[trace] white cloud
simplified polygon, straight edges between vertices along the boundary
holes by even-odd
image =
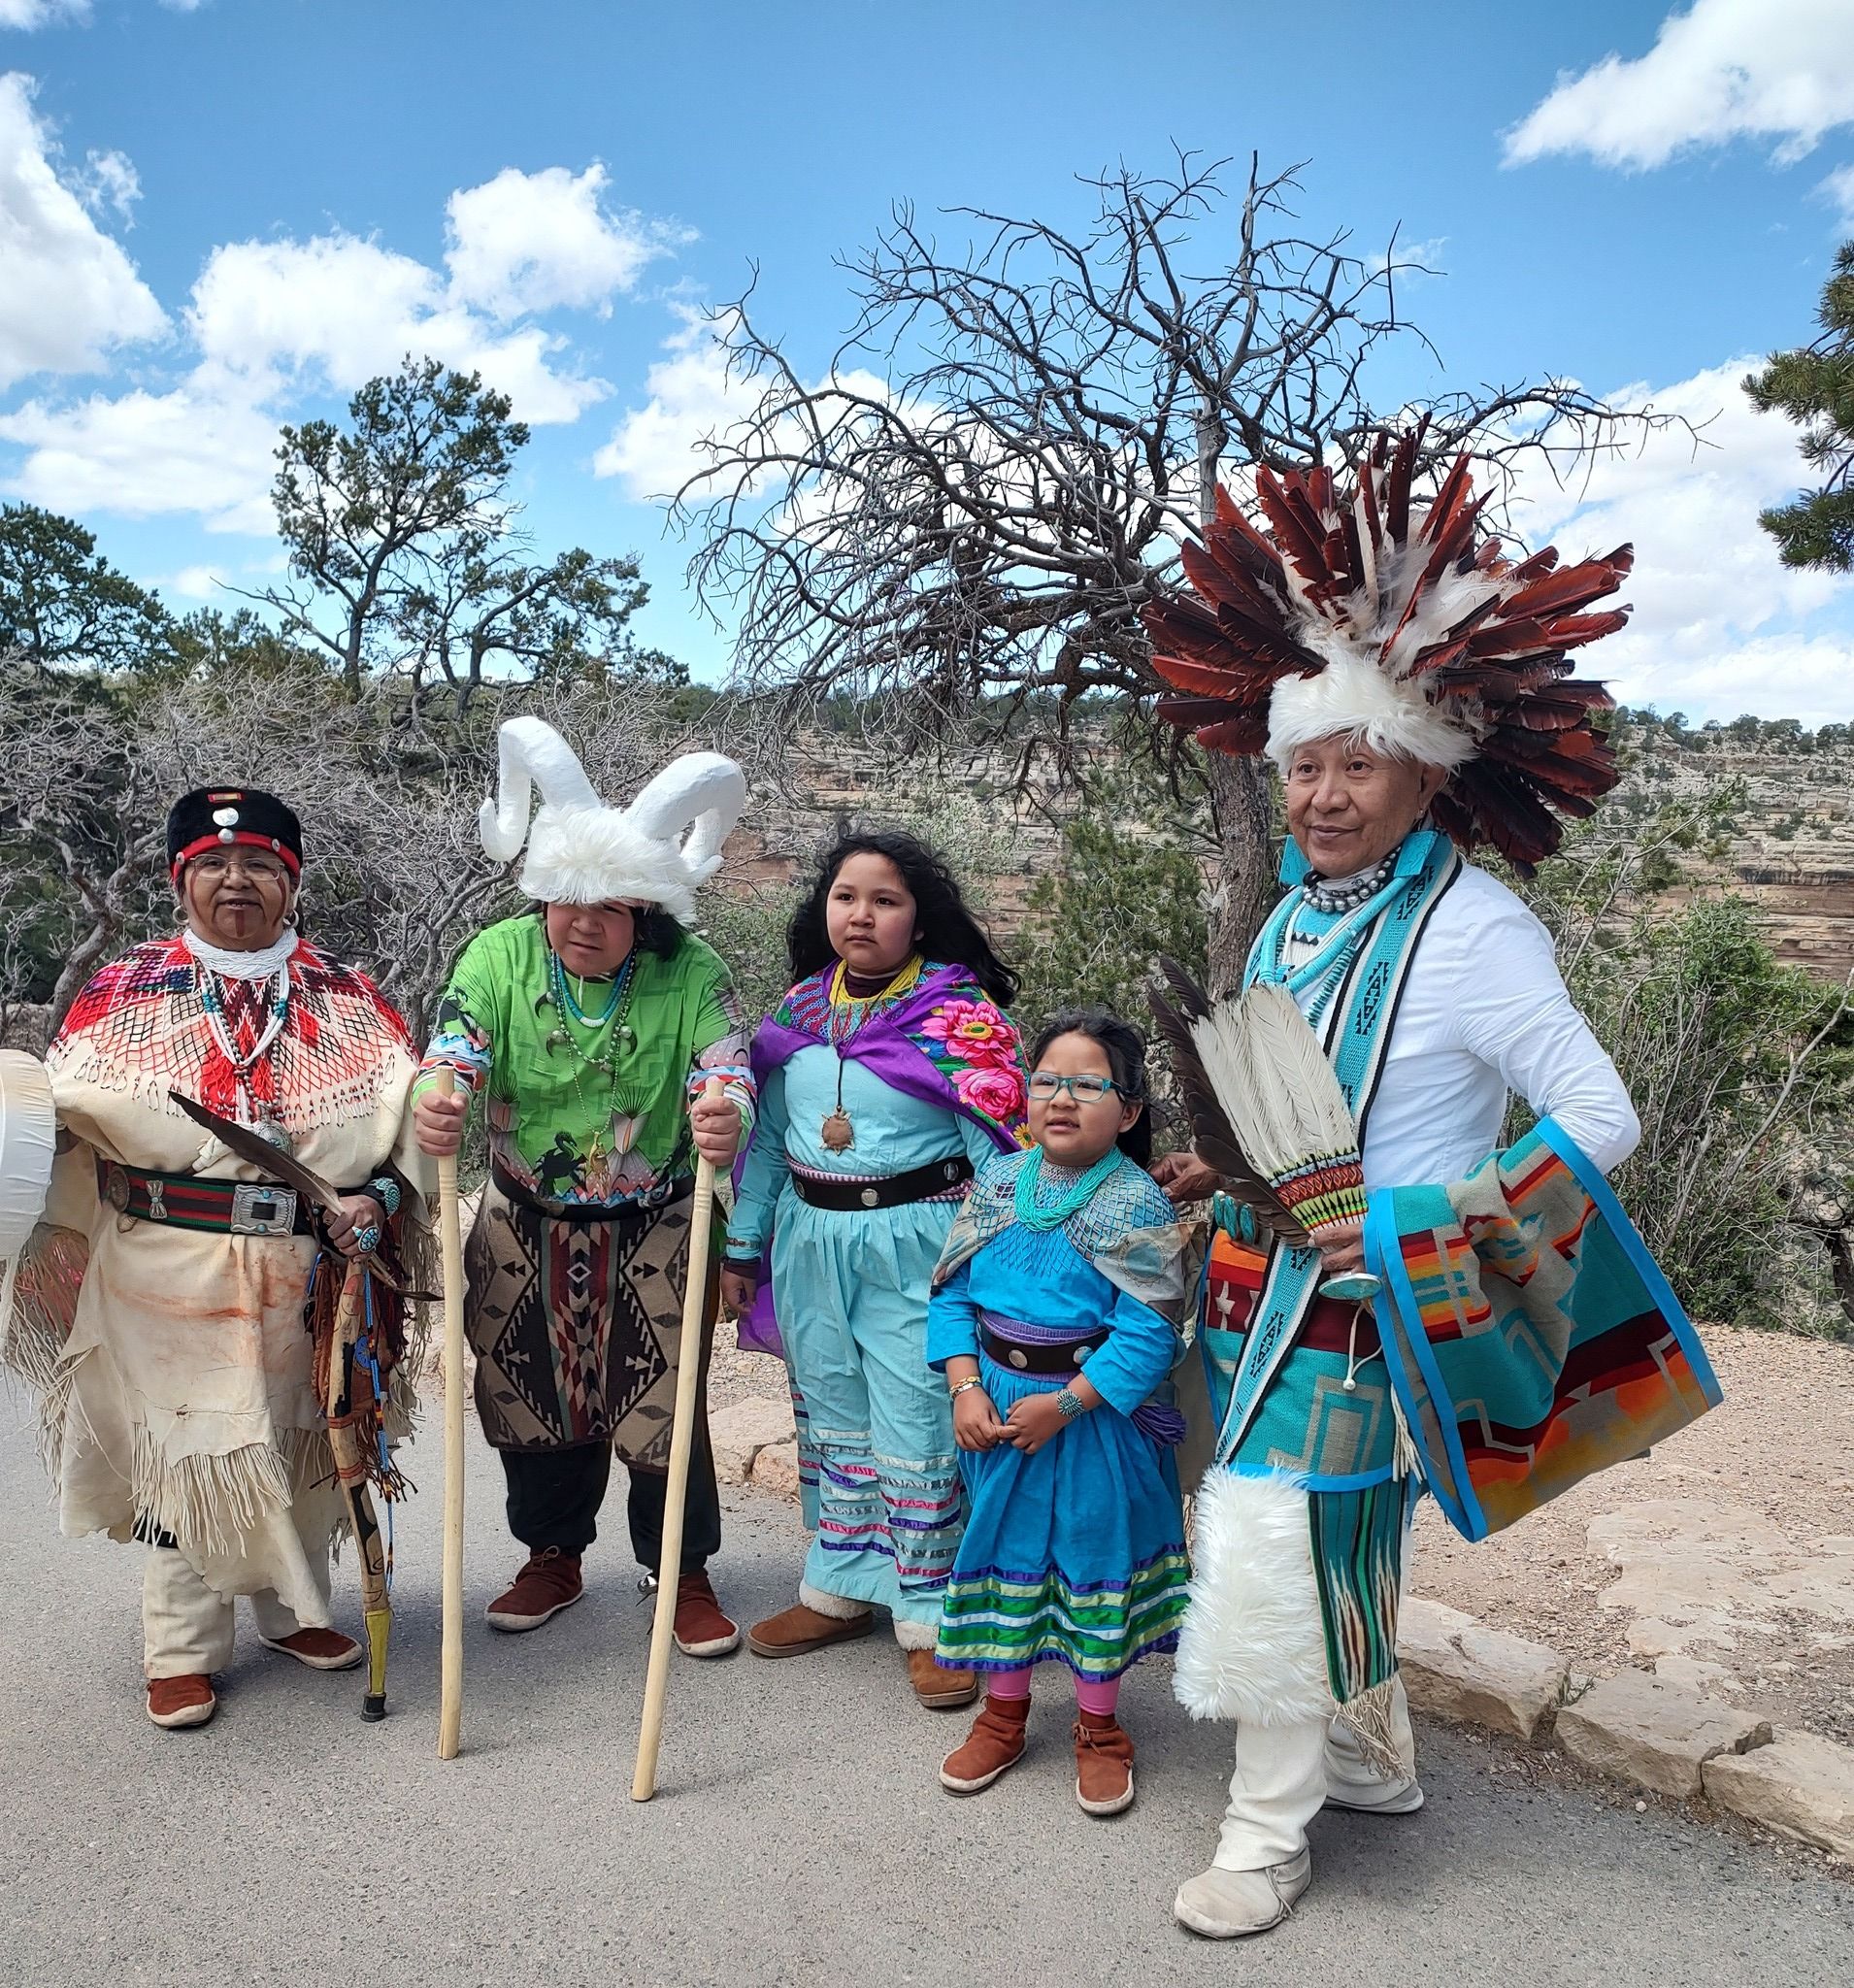
[[[761,390],[755,384],[730,378],[718,327],[684,308],[681,328],[665,343],[670,356],[650,366],[646,379],[647,403],[627,411],[610,440],[593,456],[594,475],[618,480],[626,496],[640,502],[672,495],[707,461],[702,442],[722,433],[755,407]]]
[[[64,21],[85,21],[89,16],[89,0],[0,0],[0,29],[8,28],[29,30]]]
[[[1854,165],[1847,165],[1833,171],[1815,189],[1819,196],[1837,207],[1839,221],[1843,227],[1854,228]]]
[[[150,387],[61,405],[44,395],[0,417],[0,438],[29,451],[9,487],[53,509],[133,514],[196,511],[215,529],[265,531],[277,423],[305,402],[328,393],[344,396],[411,354],[432,356],[510,394],[515,416],[532,424],[570,423],[611,390],[574,366],[568,338],[536,317],[546,311],[605,306],[685,233],[603,205],[607,175],[596,163],[576,176],[563,169],[505,174],[450,197],[447,268],[440,269],[339,228],[312,237],[223,243],[209,253],[184,313],[191,369],[163,391]],[[129,164],[113,154],[92,156],[94,197],[126,203],[140,191]],[[47,169],[43,175],[87,235],[129,267]],[[136,284],[153,320],[141,333],[166,323],[151,296]],[[0,295],[0,361],[5,360],[8,301]]]
[[[225,570],[214,565],[202,564],[185,567],[168,579],[157,582],[161,592],[187,600],[209,601],[217,596],[231,577]]]
[[[197,379],[162,395],[139,389],[114,399],[99,394],[74,406],[31,402],[0,418],[0,438],[29,451],[9,482],[12,492],[51,510],[84,515],[107,512],[130,516],[197,512],[214,530],[268,533],[274,523],[267,496],[278,426],[275,414]]]
[[[106,208],[111,209],[126,226],[133,226],[133,205],[143,196],[138,173],[131,160],[119,150],[98,151],[93,149],[87,153],[84,169],[70,176],[71,188],[92,214]]]
[[[1633,387],[1611,397],[1619,404],[1653,407],[1709,424],[1699,448],[1675,430],[1650,437],[1638,452],[1597,466],[1586,482],[1561,492],[1539,472],[1528,477],[1519,521],[1533,544],[1553,540],[1568,560],[1634,541],[1638,564],[1620,597],[1635,607],[1629,627],[1588,650],[1584,669],[1606,679],[1621,702],[1729,718],[1742,712],[1821,719],[1854,717],[1854,579],[1786,569],[1757,520],[1760,509],[1792,496],[1804,480],[1795,427],[1779,414],[1759,414],[1738,386],[1758,358],[1734,359],[1661,390]]]
[[[605,166],[595,162],[577,177],[559,166],[529,175],[510,167],[480,185],[452,193],[447,206],[449,245],[446,254],[454,298],[503,319],[557,308],[608,307],[612,294],[632,289],[647,263],[694,238],[691,231],[647,219],[633,210],[609,209],[601,199],[610,182]]]
[[[1684,149],[1721,145],[1742,136],[1775,142],[1775,157],[1784,164],[1805,155],[1827,132],[1854,120],[1854,11],[1845,0],[1696,0],[1690,11],[1668,16],[1649,53],[1630,60],[1612,52],[1578,76],[1561,75],[1554,89],[1506,137],[1506,162],[1519,165],[1553,153],[1586,153],[1606,166],[1639,169],[1658,167]]]
[[[592,457],[595,476],[618,480],[626,497],[642,503],[672,495],[712,460],[707,445],[755,411],[769,381],[730,375],[723,339],[730,327],[726,316],[712,320],[685,305],[676,305],[680,326],[663,345],[669,356],[651,366],[646,377],[647,402],[625,413],[609,441]],[[877,375],[859,368],[834,375],[831,382],[844,393],[873,401],[887,401],[890,389]],[[850,417],[850,408],[843,404],[817,411],[826,419]],[[789,431],[794,448],[804,440],[796,420]]]
[[[112,348],[159,335],[166,327],[166,316],[119,246],[97,227],[79,194],[57,177],[53,140],[33,111],[31,79],[16,72],[0,76],[0,390],[34,372],[69,373],[101,370]],[[112,153],[118,192],[134,180],[133,166]]]
[[[609,391],[603,382],[555,369],[548,358],[565,350],[566,340],[533,325],[503,332],[454,299],[436,271],[375,242],[340,233],[299,241],[233,243],[214,250],[195,286],[187,320],[206,362],[223,367],[265,396],[274,390],[268,375],[308,386],[322,382],[343,393],[398,365],[406,353],[427,354],[464,370],[480,370],[488,383],[511,394],[518,417],[537,424],[571,421]]]

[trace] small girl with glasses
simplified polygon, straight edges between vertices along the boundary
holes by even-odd
[[[1183,1432],[1166,1387],[1184,1302],[1183,1236],[1167,1198],[1142,1167],[1150,1154],[1144,1045],[1135,1030],[1104,1009],[1058,1014],[1035,1043],[1029,1081],[1029,1150],[985,1161],[939,1265],[927,1326],[927,1359],[947,1377],[970,1514],[944,1598],[937,1662],[984,1674],[988,1696],[967,1740],[944,1761],[939,1778],[951,1793],[972,1794],[989,1786],[1023,1756],[1033,1666],[1043,1660],[1064,1663],[1075,1675],[1076,1801],[1090,1815],[1115,1815],[1133,1803],[1133,1743],[1115,1718],[1120,1677],[1142,1653],[1175,1647],[1188,1579],[1177,1479],[1170,1449]]]

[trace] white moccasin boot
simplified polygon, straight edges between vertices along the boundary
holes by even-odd
[[[1284,1921],[1310,1882],[1310,1851],[1304,1848],[1296,1858],[1262,1870],[1233,1871],[1214,1866],[1181,1885],[1175,1901],[1175,1915],[1183,1926],[1208,1938],[1233,1938],[1266,1932]]]

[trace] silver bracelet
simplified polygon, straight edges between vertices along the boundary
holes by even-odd
[[[949,1399],[955,1399],[962,1393],[968,1389],[981,1385],[979,1376],[973,1375],[954,1383],[949,1390]]]
[[[1087,1412],[1084,1405],[1066,1384],[1056,1395],[1055,1400],[1059,1411],[1066,1421],[1073,1421]]]

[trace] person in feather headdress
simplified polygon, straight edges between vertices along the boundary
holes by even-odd
[[[1323,1804],[1398,1816],[1422,1806],[1394,1640],[1408,1513],[1420,1481],[1471,1538],[1507,1522],[1582,1474],[1671,1432],[1717,1398],[1703,1352],[1603,1180],[1637,1145],[1639,1124],[1615,1068],[1571,1002],[1545,930],[1516,894],[1463,854],[1485,843],[1523,875],[1559,845],[1560,814],[1588,815],[1618,773],[1595,715],[1610,703],[1601,684],[1573,678],[1567,651],[1622,626],[1626,610],[1590,612],[1630,571],[1630,549],[1564,568],[1550,549],[1514,561],[1481,529],[1465,458],[1427,506],[1411,494],[1420,435],[1382,440],[1345,493],[1326,470],[1256,476],[1263,529],[1220,492],[1216,522],[1183,555],[1191,588],[1147,610],[1165,715],[1216,750],[1269,755],[1285,787],[1287,890],[1252,946],[1244,978],[1289,991],[1356,1120],[1350,1204],[1365,1219],[1321,1224],[1316,1243],[1251,1164],[1231,1125],[1233,1059],[1216,1054],[1234,1014],[1188,993],[1182,1015],[1158,1002],[1180,1065],[1199,1151],[1160,1161],[1156,1176],[1180,1202],[1232,1187],[1217,1210],[1199,1338],[1212,1459],[1197,1500],[1194,1572],[1175,1687],[1193,1715],[1237,1720],[1236,1770],[1212,1865],[1178,1890],[1176,1917],[1210,1938],[1259,1933],[1284,1919],[1311,1878],[1306,1828]],[[1508,1152],[1499,1151],[1509,1095],[1518,1094],[1541,1123]]]

